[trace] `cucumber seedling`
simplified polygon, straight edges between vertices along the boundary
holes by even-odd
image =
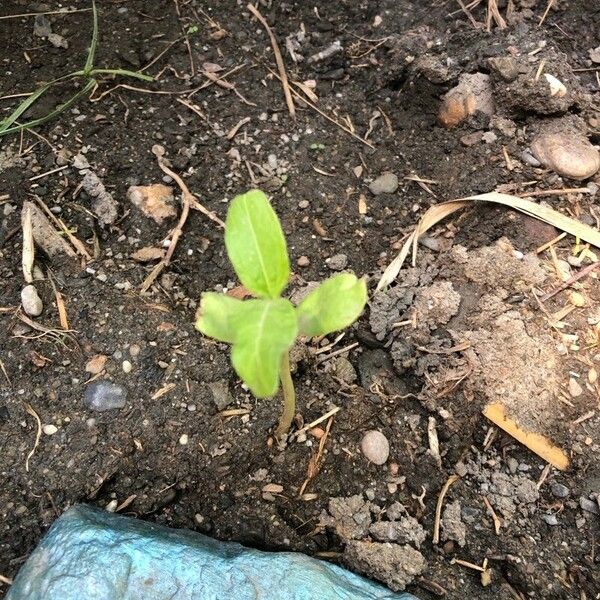
[[[228,211],[225,230],[225,244],[229,258],[241,283],[255,298],[247,300],[240,300],[220,293],[206,292],[202,296],[196,327],[201,333],[232,345],[231,358],[234,369],[257,398],[275,396],[281,380],[284,407],[275,435],[280,438],[289,431],[295,412],[295,392],[290,370],[289,350],[299,336],[311,337],[325,335],[351,325],[361,315],[367,300],[366,282],[350,273],[342,273],[325,280],[296,306],[281,295],[290,278],[290,267],[285,238],[278,218],[264,193],[259,190],[252,190],[233,199]]]

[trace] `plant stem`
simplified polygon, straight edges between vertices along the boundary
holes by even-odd
[[[278,439],[282,438],[289,430],[295,414],[295,391],[291,375],[289,360],[289,353],[287,350],[282,357],[279,374],[282,387],[284,408],[274,436]]]

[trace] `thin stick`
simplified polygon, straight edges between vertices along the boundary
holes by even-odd
[[[351,350],[359,345],[358,341],[345,346],[345,347],[335,351],[325,356],[321,356],[316,363],[320,364],[338,355],[342,354]]]
[[[475,29],[478,29],[481,25],[476,21],[471,13],[468,9],[464,4],[462,0],[457,0],[458,4],[459,4],[462,11],[467,17]]]
[[[485,504],[488,511],[492,517],[494,523],[494,527],[496,535],[500,535],[501,521],[495,512],[491,504],[486,496],[483,496],[483,500]]]
[[[575,275],[571,277],[559,286],[553,290],[544,295],[540,300],[541,302],[545,302],[557,294],[570,286],[574,283],[588,274],[600,266],[600,260],[589,265],[582,269]]]
[[[335,407],[317,419],[295,432],[295,435],[298,436],[302,433],[304,433],[309,430],[316,426],[325,420],[334,415],[342,409],[339,407]]]
[[[164,150],[159,146],[153,146],[152,150],[157,158],[159,166],[164,173],[168,175],[177,183],[181,190],[182,194],[182,212],[176,226],[172,231],[170,235],[170,244],[165,256],[155,267],[144,281],[141,287],[141,291],[145,292],[164,269],[169,265],[179,239],[182,234],[182,230],[188,217],[190,208],[193,203],[194,207],[224,228],[223,221],[197,201],[179,175],[170,169],[166,164],[163,158]]]
[[[29,472],[29,462],[39,444],[40,439],[42,431],[42,426],[41,421],[39,416],[29,403],[24,403],[25,408],[27,413],[31,415],[36,420],[37,426],[37,430],[34,445],[32,449],[28,454],[26,458],[25,467],[27,472]]]
[[[3,583],[7,585],[12,585],[13,581],[11,578],[5,576],[0,574],[0,583]]]
[[[29,178],[29,181],[34,181],[47,176],[55,173],[60,172],[70,167],[68,166],[70,165],[65,165],[45,172],[41,174]]]
[[[283,411],[279,423],[275,432],[275,438],[279,440],[289,431],[292,422],[295,415],[295,391],[291,375],[289,359],[289,352],[286,351],[282,357],[280,366],[279,375],[282,387],[283,401]]]
[[[519,197],[531,197],[538,196],[555,195],[559,195],[573,193],[581,193],[592,194],[591,190],[588,188],[568,188],[564,189],[540,190],[535,191],[519,193]]]
[[[31,205],[29,205],[24,214],[22,223],[23,235],[22,262],[22,268],[25,282],[29,284],[33,282],[33,269],[35,253],[34,246],[32,222],[31,209]]]
[[[549,12],[554,4],[555,0],[549,0],[546,8],[537,26],[541,26],[545,20]]]
[[[305,97],[301,95],[292,88],[291,89],[292,94],[301,100],[323,117],[359,141],[374,150],[374,147],[371,143],[364,139],[359,136],[347,127],[343,125],[339,122],[333,118],[322,111]],[[267,67],[270,72],[278,78],[280,77],[277,74],[269,68]]]
[[[84,8],[80,9],[73,9],[66,11],[65,10],[59,11],[54,11],[38,12],[18,14],[4,16],[0,16],[0,20],[12,19],[19,18],[25,18],[46,15],[68,15],[81,12],[86,12],[92,10],[91,8]]]
[[[439,496],[437,502],[435,516],[433,535],[433,539],[432,540],[433,544],[438,544],[440,537],[440,531],[441,513],[443,505],[443,501],[446,494],[451,485],[460,479],[459,475],[454,474],[449,477],[442,488]]]
[[[281,81],[288,110],[291,116],[295,117],[296,113],[291,91],[287,75],[280,50],[279,49],[277,41],[269,25],[260,12],[250,3],[248,3],[247,8],[260,22],[266,30],[269,36],[275,57],[279,74],[280,81]]]

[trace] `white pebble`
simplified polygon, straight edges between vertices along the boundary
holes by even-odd
[[[182,445],[187,445],[189,441],[189,437],[188,434],[182,434],[180,438],[179,439],[179,443]]]
[[[51,424],[45,424],[47,425],[43,425],[42,430],[45,434],[50,436],[55,434],[58,430],[58,429],[55,425]]]
[[[389,456],[389,443],[386,437],[381,432],[374,430],[370,430],[365,433],[361,442],[361,450],[364,456],[371,462],[377,465],[383,465],[387,460]]]
[[[26,285],[21,292],[21,301],[23,309],[28,316],[37,317],[42,313],[43,305],[41,298],[40,298],[36,289],[33,285]]]
[[[132,369],[132,363],[129,361],[128,360],[124,360],[122,364],[122,368],[125,373],[130,373]]]

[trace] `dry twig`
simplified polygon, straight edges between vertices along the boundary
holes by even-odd
[[[434,524],[433,534],[433,538],[432,540],[433,544],[438,544],[440,539],[440,530],[441,514],[443,505],[443,501],[446,494],[451,485],[461,478],[458,476],[460,475],[452,474],[445,483],[441,490],[437,501]]]
[[[33,417],[36,421],[37,426],[37,430],[34,445],[30,452],[28,454],[26,458],[25,467],[27,472],[29,472],[29,462],[38,447],[41,436],[42,430],[42,426],[40,418],[37,413],[30,404],[25,402],[24,404],[26,412]]]
[[[291,116],[295,117],[296,113],[291,90],[280,50],[279,49],[277,41],[269,25],[257,8],[256,8],[250,3],[248,3],[247,8],[260,22],[266,30],[269,36],[275,57],[279,74],[280,81],[281,81],[288,110]]]

